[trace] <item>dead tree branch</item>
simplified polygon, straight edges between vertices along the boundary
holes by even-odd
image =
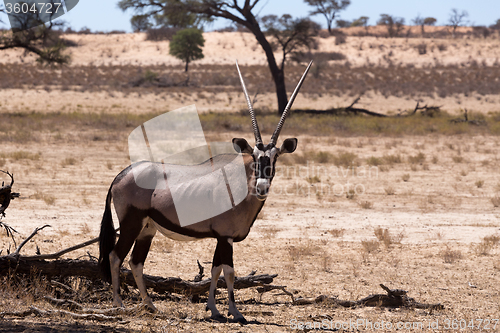
[[[27,317],[31,315],[42,317],[49,317],[55,315],[65,316],[69,316],[75,319],[90,320],[111,322],[122,321],[122,317],[114,317],[101,314],[76,313],[64,310],[46,310],[40,309],[32,305],[28,310],[23,311],[5,312],[0,312],[0,318],[9,317]]]
[[[468,110],[466,109],[464,109],[464,119],[459,118],[451,119],[450,122],[455,124],[460,123],[465,123],[477,126],[484,125],[485,125],[485,121],[483,120],[469,120],[468,117]]]
[[[0,172],[1,172],[8,175],[11,179],[11,183],[9,185],[5,185],[3,181],[2,183],[2,187],[0,187],[0,219],[5,216],[5,211],[9,205],[11,200],[18,198],[20,194],[18,193],[12,192],[12,187],[14,183],[14,179],[13,174],[12,174],[7,171],[0,170]]]
[[[388,117],[387,115],[371,111],[361,108],[355,108],[354,105],[358,103],[362,96],[363,95],[359,95],[353,102],[353,103],[346,108],[345,109],[346,112],[351,112],[355,114],[360,113],[365,114],[370,116],[379,117]]]
[[[390,289],[380,283],[381,288],[385,290],[388,294],[376,294],[370,295],[357,301],[341,300],[336,297],[329,297],[325,295],[320,295],[314,298],[295,298],[292,293],[288,292],[281,286],[275,286],[275,289],[282,289],[285,293],[291,297],[293,305],[305,305],[322,303],[333,304],[349,308],[358,307],[363,307],[367,306],[372,307],[404,307],[426,309],[442,309],[445,307],[441,303],[433,304],[421,303],[416,301],[412,298],[407,296],[407,291],[399,289]]]
[[[30,236],[29,236],[24,240],[21,243],[17,248],[13,254],[14,256],[18,256],[20,253],[20,251],[25,244],[35,236],[38,232],[38,231],[42,230],[47,227],[52,227],[49,225],[45,225],[41,227],[36,227],[34,231],[32,232]]]

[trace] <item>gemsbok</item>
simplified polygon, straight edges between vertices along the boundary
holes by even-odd
[[[246,182],[242,186],[246,194],[236,205],[231,196],[233,206],[222,213],[207,219],[186,226],[181,223],[174,202],[172,192],[169,187],[146,188],[138,185],[134,174],[147,175],[152,179],[159,179],[167,183],[172,178],[188,175],[202,180],[191,182],[180,190],[185,191],[184,195],[195,194],[200,191],[210,191],[214,185],[210,179],[202,176],[227,166],[235,157],[231,154],[217,155],[200,164],[192,165],[179,165],[148,161],[134,163],[119,173],[113,181],[108,192],[101,226],[99,243],[100,251],[99,263],[104,276],[112,282],[113,306],[124,307],[120,295],[120,266],[134,244],[129,264],[144,304],[150,311],[157,311],[148,295],[143,278],[143,267],[153,238],[157,231],[174,240],[193,240],[205,238],[217,238],[217,243],[213,258],[211,272],[211,282],[206,309],[211,311],[211,318],[220,321],[228,320],[217,311],[215,293],[219,276],[223,270],[227,286],[229,302],[229,315],[233,315],[234,320],[243,323],[247,322],[235,305],[233,286],[235,277],[233,265],[233,242],[239,242],[245,239],[264,204],[275,173],[275,162],[281,154],[295,152],[297,145],[297,138],[288,138],[278,148],[277,141],[295,98],[311,66],[311,61],[297,85],[268,144],[263,143],[255,114],[240,69],[236,63],[239,76],[248,106],[255,138],[255,147],[250,146],[244,138],[233,138],[232,143],[235,150],[234,154],[242,157]],[[111,204],[112,199],[119,220],[120,232],[118,240],[115,245],[116,235],[112,219]]]

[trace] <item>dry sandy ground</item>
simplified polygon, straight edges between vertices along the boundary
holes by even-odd
[[[173,93],[166,91],[144,94],[131,93],[124,95],[120,92],[106,91],[99,93],[68,90],[57,87],[48,87],[48,89],[0,89],[0,110],[8,112],[18,112],[35,110],[39,112],[69,112],[78,111],[103,112],[144,112],[172,110],[196,102],[199,112],[216,111],[234,111],[244,107],[245,103],[240,93],[216,93],[205,98],[201,98],[190,91],[180,91]],[[480,64],[492,65],[499,62],[500,54],[498,36],[494,34],[487,38],[475,38],[463,37],[455,39],[449,38],[391,38],[348,36],[345,44],[335,45],[335,37],[319,38],[319,48],[314,52],[340,52],[346,56],[346,60],[329,62],[330,64],[348,62],[353,66],[363,66],[369,64],[386,67],[389,63],[420,67],[438,64],[469,64],[472,60]],[[133,34],[101,35],[66,35],[65,38],[75,41],[79,47],[69,48],[73,65],[178,65],[182,63],[168,54],[169,41],[157,42],[146,41],[144,32]],[[243,65],[266,64],[264,53],[252,34],[235,32],[231,33],[210,32],[204,34],[206,41],[204,49],[205,58],[194,63],[203,64],[233,64],[236,58]],[[425,96],[420,103],[441,106],[450,113],[459,113],[464,108],[481,112],[497,112],[500,99],[499,95],[467,95],[459,94],[442,98],[438,96],[431,98]],[[413,99],[403,96],[387,96],[374,92],[366,92],[358,106],[382,112],[396,112],[413,108],[417,102]],[[347,95],[322,94],[311,96],[299,96],[294,107],[324,109],[350,105],[355,97]],[[24,56],[22,51],[10,50],[1,52],[0,63],[35,63],[35,57],[31,55]],[[274,93],[260,93],[256,107],[267,107],[273,111],[276,107],[276,98]],[[421,44],[427,44],[427,54],[420,55],[416,47]],[[281,56],[278,51],[275,56],[279,60]],[[434,26],[434,30],[444,28]]]
[[[88,92],[35,89],[2,89],[0,93],[0,112],[89,112],[122,113],[127,112],[136,114],[151,113],[161,113],[174,110],[187,105],[196,104],[198,112],[234,112],[246,109],[246,102],[242,93],[230,92],[203,94],[196,94],[189,91],[184,92],[132,93],[125,94],[121,92]],[[461,114],[464,108],[478,113],[499,112],[500,95],[468,95],[458,94],[442,98],[437,96],[420,98],[420,106],[427,105],[439,106],[451,114]],[[409,97],[385,96],[379,93],[367,92],[355,106],[378,112],[395,114],[405,110],[413,110],[418,100]],[[323,110],[339,107],[348,107],[356,98],[349,95],[324,94],[320,96],[309,94],[300,94],[294,103],[294,108]],[[258,97],[255,107],[266,107],[270,110],[276,110],[276,93],[261,93]]]
[[[275,283],[297,291],[297,296],[313,297],[322,294],[353,300],[381,292],[378,283],[409,290],[410,296],[421,302],[445,304],[445,311],[373,308],[345,309],[326,305],[292,306],[289,299],[276,292],[264,295],[260,303],[252,304],[252,299],[260,300],[256,290],[236,291],[236,297],[240,308],[251,323],[245,326],[207,322],[203,304],[192,304],[187,300],[178,303],[155,299],[163,317],[156,319],[145,314],[127,318],[128,322],[101,324],[66,318],[39,319],[33,318],[0,320],[5,327],[32,330],[48,327],[72,331],[99,331],[112,328],[118,331],[132,330],[158,332],[177,331],[293,331],[293,320],[306,322],[328,320],[338,323],[360,320],[375,322],[421,322],[425,325],[438,320],[443,332],[447,320],[495,319],[500,317],[500,263],[497,245],[491,245],[484,254],[480,246],[484,236],[500,236],[500,211],[490,201],[500,191],[500,178],[497,171],[500,140],[496,137],[437,136],[394,138],[320,138],[301,135],[297,155],[312,150],[334,153],[349,151],[359,156],[358,169],[340,169],[331,164],[288,165],[283,163],[273,183],[273,191],[247,239],[235,245],[235,266],[239,275],[245,275],[255,269],[260,273],[278,273]],[[88,141],[75,132],[58,134],[73,139],[56,143],[47,132],[38,143],[26,145],[3,143],[1,152],[7,155],[26,149],[36,155],[19,159],[6,157],[3,168],[15,172],[15,190],[21,192],[22,197],[12,202],[4,221],[26,236],[37,226],[50,224],[53,228],[43,230],[23,250],[25,254],[33,254],[37,245],[45,254],[97,237],[107,190],[112,178],[129,163],[125,143]],[[191,279],[197,274],[196,259],[209,268],[215,244],[213,240],[182,243],[157,235],[144,269],[150,274]],[[403,162],[369,169],[366,164],[367,158],[401,154]],[[379,227],[388,228],[397,243],[388,247],[378,243],[373,231]],[[3,291],[0,309],[26,309],[26,302],[13,300],[7,291]],[[88,254],[98,256],[98,246],[94,245],[65,256],[72,258]],[[425,156],[425,161],[412,164],[406,161],[420,152]],[[2,233],[0,248],[7,249],[10,240]],[[132,306],[138,301],[131,298],[136,292],[126,296],[126,306]],[[223,290],[219,308],[227,309],[226,294]],[[109,298],[104,297],[101,304],[91,306],[111,307]],[[358,193],[351,200],[345,195],[351,187]],[[214,134],[221,139],[230,139],[234,133]],[[47,309],[50,305],[37,299],[32,303]],[[369,327],[359,326],[360,331],[373,331]],[[373,241],[375,249],[368,248],[368,241]]]
[[[332,164],[298,165],[284,162],[273,183],[272,192],[247,239],[235,245],[235,267],[240,277],[256,269],[260,273],[279,274],[274,283],[297,291],[297,296],[314,297],[320,294],[355,300],[381,291],[379,284],[409,290],[409,295],[422,303],[443,303],[446,309],[437,311],[406,309],[368,308],[346,309],[326,305],[292,306],[288,297],[273,292],[260,297],[255,289],[235,292],[238,305],[249,321],[249,325],[210,323],[203,304],[193,304],[186,299],[173,303],[155,295],[155,302],[162,316],[156,318],[145,314],[126,317],[126,323],[95,323],[63,317],[44,318],[0,319],[0,331],[68,331],[75,332],[128,331],[151,332],[187,331],[256,332],[296,331],[291,325],[296,320],[304,322],[332,320],[334,324],[356,321],[416,323],[411,331],[448,331],[453,320],[474,321],[475,328],[468,326],[463,331],[493,330],[494,319],[500,319],[500,264],[498,243],[484,241],[484,236],[495,240],[500,234],[500,208],[494,206],[492,198],[500,196],[500,177],[498,173],[500,138],[492,136],[460,136],[323,138],[306,135],[299,137],[298,155],[313,151],[324,151],[334,154],[348,151],[358,155],[360,168],[340,169]],[[1,142],[1,168],[13,172],[16,180],[14,187],[23,196],[11,203],[4,221],[21,233],[18,241],[38,226],[50,224],[23,249],[24,254],[33,254],[37,245],[45,254],[97,237],[107,190],[115,175],[129,164],[126,140],[94,141],[91,135],[68,127],[64,132],[40,132],[40,140],[26,144]],[[242,95],[217,94],[218,103],[211,105],[188,94],[131,95],[124,97],[119,93],[1,90],[0,94],[1,112],[150,112],[170,110],[196,102],[199,110],[237,110],[244,107]],[[422,40],[430,45],[447,43],[447,51],[434,50],[420,56],[413,46],[421,40],[348,37],[346,44],[335,46],[333,38],[321,40],[321,50],[342,51],[354,66],[369,60],[376,64],[392,51],[393,61],[419,65],[434,64],[437,54],[441,63],[462,63],[474,59],[492,64],[500,54],[497,39]],[[81,45],[73,57],[76,64],[132,63],[137,64],[177,63],[168,53],[168,43],[145,42],[142,34],[95,36],[69,35]],[[145,273],[191,279],[198,273],[197,258],[208,270],[215,246],[214,240],[184,243],[176,242],[157,235],[145,266]],[[206,33],[205,63],[232,63],[236,57],[242,64],[263,63],[262,53],[250,35],[234,38],[224,33]],[[24,296],[18,299],[11,289],[0,287],[0,311],[26,309],[31,303],[46,309],[52,307],[42,300]],[[369,96],[360,104],[373,109],[394,110],[412,108],[413,100]],[[434,102],[438,105],[450,103],[450,111],[464,106],[479,110],[471,96]],[[403,162],[367,168],[368,158],[400,154]],[[387,247],[376,240],[375,229],[388,228],[395,242]],[[294,107],[319,107],[333,96],[326,96],[323,103],[300,95]],[[70,259],[89,254],[98,256],[98,246],[94,245],[65,256]],[[105,291],[100,304],[88,304],[94,307],[111,307],[110,293]],[[492,101],[483,110],[498,111],[499,96],[489,96]],[[208,133],[220,139],[228,140],[243,133]],[[223,289],[218,306],[223,314],[227,310],[226,293]],[[6,251],[11,240],[1,231],[0,248]],[[259,103],[274,105],[274,94],[265,94]],[[133,290],[124,298],[127,306],[137,304]],[[351,104],[352,98],[346,95],[333,101],[339,105]],[[11,52],[0,61],[20,61],[19,54]],[[362,326],[345,331],[385,331]],[[424,155],[420,162],[410,163],[409,156]],[[439,322],[439,330],[428,329],[429,322]],[[354,188],[358,193],[349,199],[345,193]],[[95,129],[98,136],[108,138],[107,132]],[[490,319],[490,325],[486,327],[478,319]],[[424,329],[416,328],[422,322]]]
[[[335,45],[335,37],[319,38],[318,48],[315,52],[340,52],[346,56],[346,60],[354,66],[361,66],[369,63],[386,65],[389,60],[396,64],[412,64],[416,66],[432,65],[438,62],[445,65],[467,63],[473,60],[491,65],[500,58],[500,49],[498,45],[498,36],[494,34],[487,38],[471,38],[467,36],[459,38],[389,38],[366,36],[348,36],[345,44]],[[169,54],[169,41],[163,41],[157,42],[145,40],[145,33],[134,33],[132,34],[97,35],[81,35],[73,34],[63,35],[63,38],[76,42],[78,47],[68,49],[72,57],[72,65],[161,65],[178,65],[183,63]],[[205,44],[203,48],[204,58],[195,62],[201,64],[233,64],[236,58],[241,65],[267,65],[265,54],[255,38],[251,33],[236,32],[204,32]],[[2,51],[1,63],[35,63],[36,56],[31,55],[25,56],[23,51],[16,50]],[[424,42],[427,46],[427,54],[420,55],[416,47]],[[282,56],[281,51],[277,50],[274,55],[279,63]],[[441,52],[438,47],[444,48]]]

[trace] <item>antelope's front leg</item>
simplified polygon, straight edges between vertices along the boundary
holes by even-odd
[[[241,323],[246,323],[246,320],[236,307],[235,303],[234,292],[234,283],[235,277],[233,263],[233,241],[231,238],[219,239],[216,251],[216,255],[219,254],[220,262],[223,270],[228,292],[229,306],[228,315],[233,315],[234,320]]]
[[[234,283],[235,277],[234,270],[233,266],[230,266],[223,263],[222,268],[223,266],[224,275],[227,287],[228,292],[229,304],[229,308],[228,313],[233,315],[235,321],[239,322],[246,325],[247,322],[243,315],[239,312],[235,305],[234,290]]]

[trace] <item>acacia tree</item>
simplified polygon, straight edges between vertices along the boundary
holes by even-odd
[[[340,11],[344,10],[350,4],[350,0],[304,0],[307,4],[316,8],[316,9],[310,12],[310,15],[315,15],[322,14],[325,18],[327,22],[327,27],[330,34],[332,33],[332,25],[334,21],[336,14]]]
[[[15,49],[24,49],[26,53],[33,53],[38,55],[37,61],[42,63],[57,64],[65,64],[69,62],[70,57],[62,53],[66,46],[54,28],[63,26],[65,23],[50,21],[44,24],[40,20],[39,17],[35,17],[31,12],[26,14],[17,16],[18,24],[19,27],[16,32],[6,30],[0,31],[0,50]],[[34,21],[40,21],[40,26],[32,27]],[[2,5],[0,12],[5,14],[5,9]]]
[[[202,59],[204,56],[201,47],[205,46],[204,45],[204,39],[202,33],[199,29],[193,28],[189,28],[182,30],[178,31],[173,37],[169,45],[170,50],[169,51],[170,54],[185,62],[185,72],[189,71],[188,70],[188,66],[190,62],[195,60]]]
[[[266,35],[271,37],[270,41],[271,45],[274,49],[281,48],[282,54],[282,59],[280,69],[284,71],[285,62],[288,55],[299,52],[305,49],[317,48],[317,42],[313,37],[317,36],[320,28],[318,24],[306,18],[293,19],[289,14],[285,14],[280,17],[273,15],[269,15],[262,17],[261,21]]]
[[[404,25],[404,18],[396,17],[386,14],[381,14],[381,18],[377,21],[377,25],[382,25],[387,27],[388,35],[390,37],[397,37],[402,32]]]
[[[369,18],[370,17],[362,16],[361,17],[353,21],[350,26],[355,27],[362,26],[367,27],[368,22]]]
[[[453,29],[452,32],[453,37],[455,37],[455,34],[457,27],[467,23],[467,22],[466,18],[469,16],[468,12],[464,10],[460,13],[458,9],[453,8],[451,11],[448,22]]]
[[[200,20],[207,20],[216,17],[227,19],[246,28],[253,33],[256,39],[261,46],[265,53],[270,71],[275,84],[278,104],[278,112],[282,113],[288,102],[285,84],[284,73],[284,68],[279,66],[276,61],[271,43],[267,40],[266,35],[260,26],[259,22],[253,12],[260,0],[246,0],[242,1],[232,0],[119,0],[119,7],[124,11],[130,9],[134,10],[135,15],[147,15],[152,17],[173,11],[182,12],[195,15]],[[169,18],[164,18],[168,22]]]

